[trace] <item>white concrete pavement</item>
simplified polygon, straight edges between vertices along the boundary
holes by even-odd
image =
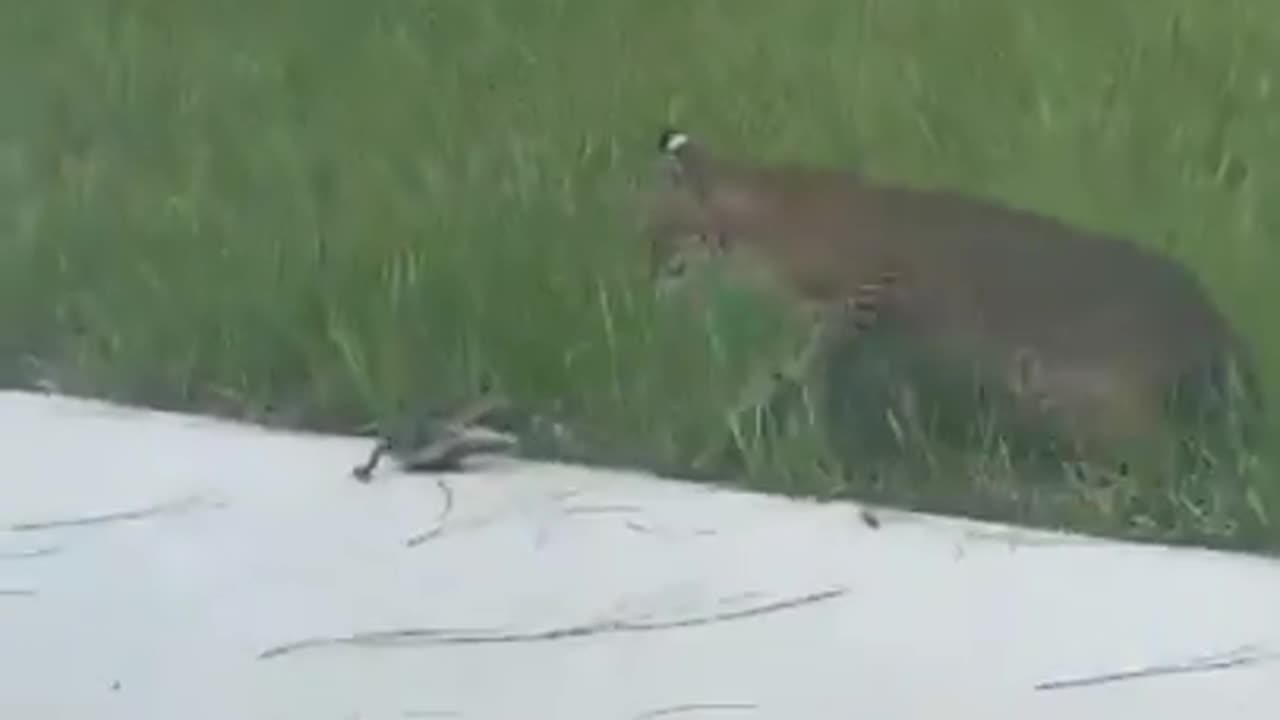
[[[852,503],[819,504],[726,491],[637,474],[495,459],[458,474],[403,475],[387,462],[370,486],[352,481],[349,472],[370,450],[368,440],[287,433],[71,399],[0,392],[0,718],[355,719],[430,718],[567,720],[829,718],[1268,718],[1280,715],[1280,564],[1264,558],[1123,544],[912,514],[883,512],[878,530],[866,524]]]

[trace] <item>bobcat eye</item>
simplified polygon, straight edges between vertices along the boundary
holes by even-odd
[[[667,261],[658,271],[654,279],[654,289],[659,297],[668,296],[679,292],[685,284],[685,276],[688,268],[688,264],[685,258],[677,256]]]
[[[681,253],[670,254],[655,252],[651,257],[649,276],[654,280],[660,280],[683,275],[686,269],[686,261]]]

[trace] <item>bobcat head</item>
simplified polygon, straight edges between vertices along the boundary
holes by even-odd
[[[712,191],[716,162],[683,132],[665,128],[660,134],[658,144],[661,163],[656,190],[651,194],[646,231],[650,254],[650,276],[662,289],[682,280],[692,265],[712,260],[723,259],[731,250],[730,237],[719,224]]]

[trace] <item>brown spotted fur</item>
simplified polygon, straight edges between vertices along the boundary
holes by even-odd
[[[1008,379],[1009,388],[1055,413],[1082,439],[1142,439],[1158,431],[1165,396],[1175,383],[1230,357],[1244,362],[1246,354],[1223,315],[1212,304],[1195,278],[1175,261],[1131,243],[1035,214],[947,191],[879,185],[845,171],[730,163],[690,141],[667,153],[667,174],[649,226],[656,272],[683,254],[692,241],[719,253],[742,253],[768,267],[798,299],[823,306],[852,303],[873,316],[944,350],[982,359]],[[660,141],[666,146],[675,134],[667,130]]]

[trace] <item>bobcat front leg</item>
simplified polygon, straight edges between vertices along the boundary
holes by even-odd
[[[764,375],[748,385],[729,416],[729,445],[742,446],[738,420],[746,414],[765,408],[776,407],[787,388],[801,384],[809,376],[814,365],[836,342],[850,337],[856,338],[872,328],[878,321],[889,300],[890,292],[898,279],[895,273],[885,273],[876,281],[862,284],[850,295],[838,301],[817,308],[811,330],[797,352],[790,356],[782,366]]]

